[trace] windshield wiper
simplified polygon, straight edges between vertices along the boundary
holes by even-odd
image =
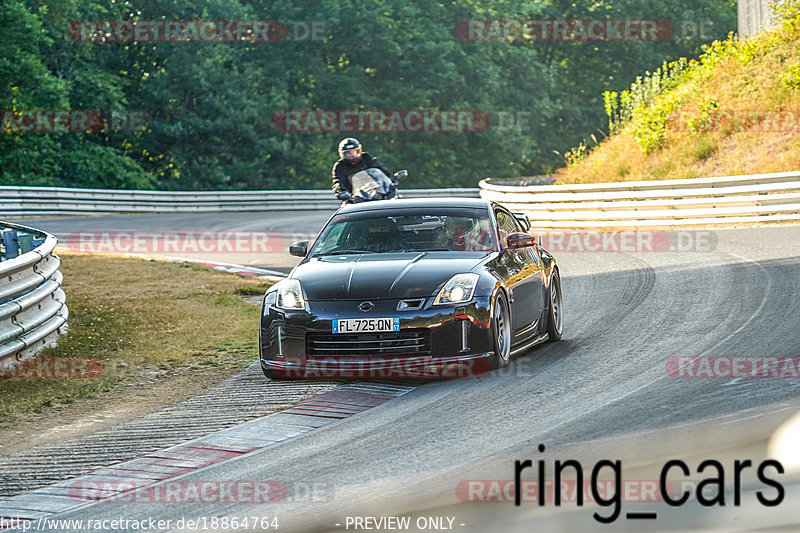
[[[334,251],[316,254],[314,256],[327,256],[338,255],[359,254],[372,254],[376,252],[361,250],[341,250],[339,251]]]
[[[447,248],[428,248],[424,249],[406,249],[398,251],[400,252],[408,252],[425,253],[435,251],[452,251],[451,249]]]

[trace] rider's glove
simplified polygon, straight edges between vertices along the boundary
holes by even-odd
[[[345,201],[348,201],[352,199],[352,195],[350,192],[346,191],[342,191],[337,194],[337,199]]]

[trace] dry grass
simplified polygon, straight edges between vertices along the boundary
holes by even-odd
[[[701,106],[712,99],[719,103],[719,111],[742,113],[748,111],[793,111],[796,125],[794,132],[782,126],[776,131],[760,131],[757,123],[738,131],[727,128],[713,128],[695,133],[676,127],[668,128],[666,141],[661,148],[647,155],[643,153],[632,134],[636,119],[617,134],[605,140],[586,158],[572,166],[560,170],[556,175],[558,183],[599,182],[687,178],[800,170],[800,112],[800,87],[787,87],[782,76],[800,65],[800,33],[781,28],[771,32],[763,33],[751,40],[754,51],[752,58],[728,57],[718,63],[709,79],[693,78],[672,90],[680,96],[682,112],[696,117]]]
[[[40,412],[52,405],[65,404],[131,383],[145,384],[170,377],[175,371],[219,369],[221,379],[236,369],[244,367],[256,357],[259,309],[243,300],[238,293],[267,290],[268,284],[258,280],[248,279],[189,264],[167,263],[112,256],[84,255],[67,252],[61,254],[65,290],[68,300],[70,334],[59,340],[58,346],[44,351],[43,356],[100,358],[105,366],[102,376],[96,379],[46,380],[4,379],[0,381],[0,427],[9,425],[23,413]]]

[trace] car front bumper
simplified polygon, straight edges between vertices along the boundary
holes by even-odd
[[[291,379],[338,378],[435,379],[479,376],[489,371],[493,344],[490,322],[491,297],[474,297],[470,302],[454,306],[432,306],[432,298],[427,298],[419,309],[397,311],[400,299],[372,300],[374,308],[367,313],[357,309],[362,300],[310,301],[306,311],[289,311],[266,304],[262,310],[259,346],[261,367],[280,377]],[[345,318],[382,318],[399,317],[400,331],[377,334],[332,334],[333,320]],[[406,349],[412,343],[415,347]]]

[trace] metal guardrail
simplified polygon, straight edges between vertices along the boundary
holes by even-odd
[[[52,342],[57,335],[65,329],[68,316],[65,295],[61,287],[63,277],[59,270],[60,260],[53,252],[57,242],[55,236],[24,226],[0,222],[2,233],[0,257],[0,361],[9,357],[20,359],[32,355]]]
[[[526,212],[534,227],[542,229],[559,229],[705,226],[723,224],[741,224],[800,220],[800,171],[767,174],[689,179],[553,185],[512,186],[489,179],[480,181],[481,197],[499,202],[516,211]]]
[[[335,199],[330,190],[258,191],[234,191],[218,192],[186,191],[173,192],[134,190],[117,190],[41,187],[0,186],[0,216],[11,217],[98,214],[139,213],[209,212],[336,209],[342,203]],[[401,189],[401,195],[406,198],[456,196],[479,197],[479,188],[454,188],[450,189]]]

